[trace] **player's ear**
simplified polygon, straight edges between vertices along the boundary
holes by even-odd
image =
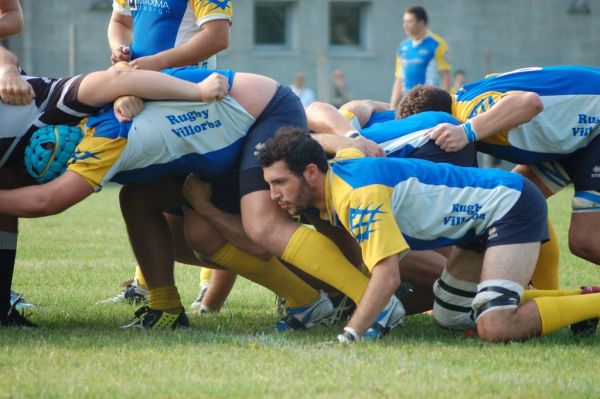
[[[316,164],[312,163],[311,163],[306,166],[306,167],[303,174],[305,179],[310,182],[314,181],[318,176],[319,172],[319,170]]]

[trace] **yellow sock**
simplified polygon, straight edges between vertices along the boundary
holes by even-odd
[[[536,303],[542,320],[542,335],[544,335],[569,325],[588,319],[600,317],[600,294],[589,294],[587,295],[579,295],[559,297],[541,297],[533,299]]]
[[[249,254],[242,251],[229,242],[209,259],[210,260],[242,276],[267,288],[284,298],[290,307],[297,307],[311,304],[319,298],[319,292],[313,288],[284,266],[278,259],[274,257],[267,261],[263,261]]]
[[[559,247],[557,237],[550,219],[548,219],[548,226],[550,237],[549,241],[541,245],[540,253],[534,273],[531,280],[535,288],[545,290],[554,290],[560,288],[558,270],[559,266]]]
[[[576,289],[574,290],[525,290],[521,299],[521,304],[538,297],[557,297],[566,296],[581,295],[581,289]]]
[[[171,285],[150,289],[149,292],[149,307],[152,309],[165,311],[169,313],[180,313],[182,306],[179,293],[176,286]]]
[[[139,286],[144,287],[142,288],[148,289],[148,286],[144,276],[143,275],[141,269],[139,265],[137,265],[135,271],[135,278],[137,281]]]
[[[325,236],[304,226],[300,226],[296,231],[288,243],[283,254],[282,258],[305,272],[325,282],[345,294],[358,304],[368,284],[369,279],[350,263],[335,244]]]
[[[212,269],[204,267],[201,267],[199,276],[200,280],[200,285],[207,284],[210,282],[212,274]]]

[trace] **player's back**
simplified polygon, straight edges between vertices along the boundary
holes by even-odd
[[[479,81],[467,84],[457,92],[453,107],[453,113],[459,120],[464,121],[490,109],[508,93],[516,91],[534,92],[540,96],[544,109],[530,121],[514,128],[507,132],[501,132],[478,143],[479,150],[516,163],[533,163],[560,158],[588,145],[600,132],[597,127],[600,123],[600,69],[580,66],[556,66],[558,67],[526,68],[488,77]]]

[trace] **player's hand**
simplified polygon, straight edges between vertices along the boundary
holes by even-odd
[[[115,115],[118,121],[122,123],[131,121],[132,118],[141,112],[144,108],[144,102],[141,98],[133,96],[121,96],[114,102],[113,107]]]
[[[219,101],[223,99],[227,95],[229,91],[229,84],[228,79],[224,76],[220,74],[216,73],[212,73],[210,76],[198,84],[200,92],[201,101],[205,102],[209,102],[215,100]]]
[[[111,62],[113,65],[119,62],[129,62],[131,59],[131,51],[130,47],[126,46],[120,46],[120,47],[112,51],[111,56]]]
[[[424,133],[430,136],[431,140],[435,141],[435,144],[439,146],[443,150],[449,152],[455,152],[460,150],[466,146],[468,142],[463,129],[462,126],[458,126],[446,123],[442,123]]]
[[[361,339],[353,328],[347,327],[345,327],[343,331],[337,336],[335,342],[342,344],[350,344]]]
[[[183,194],[195,211],[200,212],[212,205],[211,201],[212,189],[210,184],[203,181],[201,178],[194,174],[190,174],[186,179],[183,186]]]
[[[361,137],[355,140],[357,148],[362,152],[368,157],[386,157],[386,154],[383,148],[378,144],[371,140]]]
[[[158,56],[147,56],[141,57],[131,61],[129,64],[133,69],[151,70],[155,71],[159,71],[165,68],[164,64],[163,66]]]
[[[10,72],[12,73],[4,73],[0,78],[0,98],[5,103],[15,105],[22,105],[29,104],[35,96],[33,89],[30,84],[23,80],[19,74]]]

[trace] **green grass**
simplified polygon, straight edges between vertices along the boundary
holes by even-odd
[[[320,343],[332,339],[341,327],[320,327],[308,332],[277,334],[273,328],[276,320],[274,296],[266,290],[244,281],[238,282],[222,313],[192,319],[193,328],[187,331],[169,332],[122,331],[117,328],[130,318],[134,309],[128,305],[94,306],[95,302],[118,292],[117,283],[131,277],[134,264],[118,209],[116,188],[109,188],[61,215],[43,219],[22,221],[17,264],[13,287],[39,306],[32,319],[43,327],[36,330],[0,329],[0,397],[228,397],[461,397],[599,397],[600,337],[576,339],[567,330],[523,343],[493,345],[435,328],[427,315],[413,316],[382,341],[343,347]],[[552,217],[561,241],[561,278],[563,287],[576,287],[582,283],[598,282],[598,268],[569,254],[566,244],[571,192],[564,192],[551,201]],[[176,279],[185,304],[189,304],[197,294],[198,272],[195,268],[178,265]]]

